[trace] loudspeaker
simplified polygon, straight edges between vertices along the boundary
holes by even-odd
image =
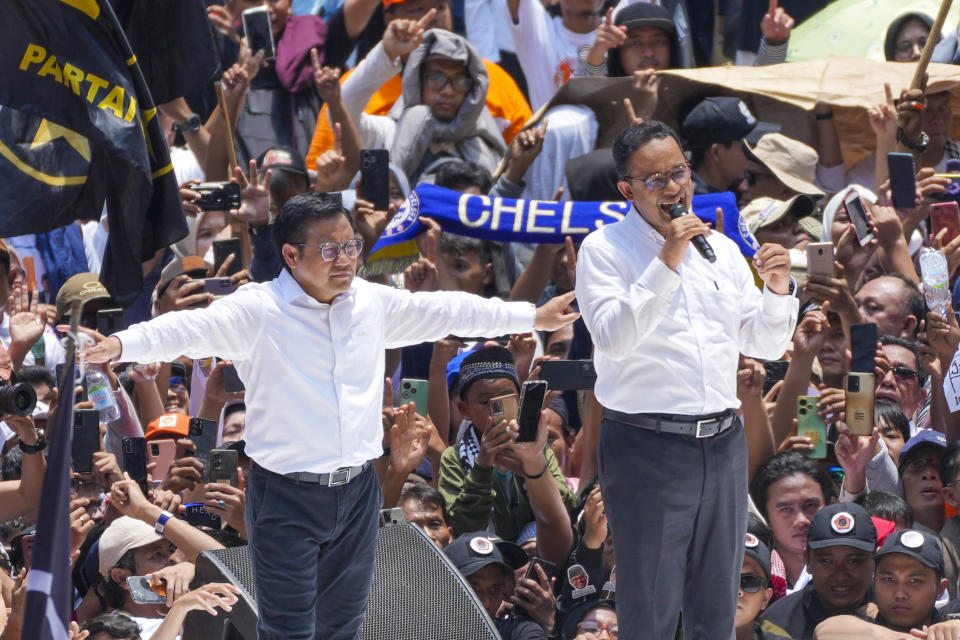
[[[404,522],[383,527],[378,531],[374,574],[364,623],[361,632],[361,640],[501,640],[496,628],[468,583],[428,536],[417,526]],[[228,582],[240,588],[242,593],[232,612],[219,611],[216,617],[202,611],[192,611],[186,618],[182,640],[256,640],[256,594],[247,546],[230,549],[202,552],[197,561],[194,586],[214,582]]]

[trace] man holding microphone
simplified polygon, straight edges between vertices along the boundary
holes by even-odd
[[[740,354],[766,359],[780,358],[789,344],[798,309],[790,276],[787,249],[771,243],[760,247],[752,261],[765,285],[761,293],[736,244],[692,215],[678,215],[692,206],[692,175],[675,132],[663,123],[652,121],[630,127],[620,134],[612,147],[622,194],[634,207],[624,218],[587,236],[578,254],[576,296],[595,346],[596,396],[605,410],[599,441],[598,466],[604,503],[614,539],[618,580],[617,606],[622,638],[673,639],[682,609],[684,638],[708,639],[733,638],[747,514],[747,451],[742,426],[737,416],[736,373]]]

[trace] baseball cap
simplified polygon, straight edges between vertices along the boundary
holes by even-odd
[[[628,30],[640,27],[655,27],[667,32],[671,37],[676,37],[677,33],[676,26],[669,13],[666,9],[658,5],[642,2],[632,4],[621,9],[617,12],[614,18],[615,25],[624,27]]]
[[[592,610],[604,606],[614,610],[616,609],[615,601],[606,599],[595,599],[583,602],[572,608],[565,618],[561,634],[562,640],[574,640],[578,634],[578,630],[577,626]]]
[[[509,378],[514,382],[518,390],[520,386],[514,362],[513,356],[510,351],[503,347],[497,346],[492,346],[479,349],[469,354],[460,363],[460,377],[459,394],[461,399],[465,399],[467,390],[472,383],[481,379],[488,379]]]
[[[105,578],[109,578],[110,571],[127,551],[148,545],[162,538],[151,526],[139,520],[127,516],[123,516],[111,522],[100,538],[98,544],[99,573]]]
[[[468,577],[487,566],[495,564],[501,567],[505,572],[509,573],[521,567],[528,562],[527,554],[516,544],[505,541],[489,532],[482,531],[463,534],[449,544],[443,551],[464,577]]]
[[[73,275],[60,287],[56,297],[56,307],[58,320],[70,315],[70,308],[73,301],[78,299],[84,304],[96,300],[111,300],[110,293],[100,281],[97,274],[86,272]]]
[[[817,152],[804,143],[780,133],[768,133],[760,138],[754,146],[747,145],[746,152],[748,157],[768,168],[778,180],[794,191],[819,199],[825,195],[815,184],[816,170],[819,160]]]
[[[901,475],[912,453],[916,455],[920,449],[927,448],[932,448],[941,451],[946,448],[947,444],[946,439],[943,433],[929,429],[922,429],[915,435],[908,440],[901,449],[899,459],[898,470]]]
[[[713,144],[723,144],[742,139],[753,130],[758,122],[741,99],[733,97],[708,97],[696,105],[681,123],[681,135],[691,150],[702,150]]]
[[[289,147],[281,146],[268,149],[259,156],[257,160],[257,166],[260,171],[264,171],[268,169],[280,170],[304,176],[308,176],[307,168],[302,154]]]
[[[853,503],[835,503],[822,509],[814,516],[807,533],[807,547],[813,549],[819,549],[834,546],[848,546],[874,553],[876,548],[877,534],[871,518],[863,508]]]
[[[190,416],[180,413],[166,413],[150,422],[144,437],[147,440],[164,437],[185,437],[189,435]]]
[[[205,278],[208,272],[210,266],[201,256],[187,256],[180,258],[176,258],[166,265],[161,272],[157,290],[158,296],[162,296],[164,292],[172,281],[179,275],[186,274],[194,278]]]
[[[875,555],[878,560],[883,556],[894,553],[903,554],[914,558],[929,568],[933,569],[941,575],[944,573],[944,560],[940,543],[935,537],[917,530],[903,530],[890,535]]]
[[[755,560],[762,568],[768,581],[771,579],[771,551],[767,546],[754,535],[748,532],[745,537],[745,555]]]
[[[756,198],[745,206],[741,211],[741,217],[746,223],[750,231],[754,234],[757,230],[772,226],[788,215],[792,215],[799,220],[811,214],[814,210],[815,204],[813,199],[805,195],[798,195],[786,201],[765,197]]]

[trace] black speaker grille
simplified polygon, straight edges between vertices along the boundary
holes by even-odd
[[[249,552],[249,547],[245,545],[209,552],[224,564],[226,568],[233,576],[232,582],[241,586],[245,589],[254,600],[256,599],[256,590],[254,577]]]

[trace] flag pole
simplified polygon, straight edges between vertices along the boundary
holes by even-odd
[[[920,59],[918,62],[910,88],[913,89],[922,88],[924,77],[935,47],[940,37],[947,15],[952,4],[952,0],[941,0],[939,11],[930,31]]]
[[[238,165],[234,139],[233,122],[226,101],[221,80],[215,83],[218,106],[221,112],[221,116],[224,122],[229,165],[229,174],[232,178],[235,169]],[[248,266],[251,264],[252,250],[247,224],[231,225],[234,236],[239,238],[241,242],[241,250],[244,264]]]

